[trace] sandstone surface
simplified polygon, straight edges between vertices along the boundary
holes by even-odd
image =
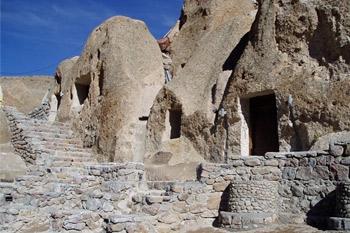
[[[58,66],[56,70],[55,76],[56,84],[54,91],[52,94],[51,98],[56,98],[58,107],[57,118],[58,121],[68,121],[74,117],[74,113],[78,113],[81,109],[74,109],[80,106],[74,83],[73,71],[73,67],[76,63],[79,57],[72,57],[74,58],[67,59],[61,62]]]
[[[349,2],[337,1],[280,1],[268,0],[262,2],[251,32],[250,39],[241,57],[237,63],[234,73],[230,78],[226,94],[223,101],[222,106],[227,112],[226,117],[219,119],[216,130],[225,129],[228,143],[226,147],[228,156],[240,154],[242,142],[240,138],[243,119],[239,114],[239,103],[242,99],[274,92],[276,98],[279,151],[289,151],[308,150],[319,137],[328,133],[349,130],[350,100],[350,62],[349,58],[350,44],[349,38],[350,12]]]
[[[24,175],[27,170],[27,167],[23,158],[15,151],[11,142],[11,135],[8,123],[8,120],[2,109],[3,106],[13,106],[23,113],[27,114],[31,113],[34,109],[42,104],[44,99],[49,96],[47,94],[53,91],[54,83],[53,77],[49,76],[2,76],[0,79],[0,87],[2,91],[1,96],[2,103],[0,105],[0,161],[1,159],[0,168],[0,181],[11,182],[17,177]]]
[[[192,143],[194,147],[205,159],[213,161],[223,161],[230,157],[260,153],[252,151],[252,122],[249,115],[249,101],[255,97],[272,95],[275,99],[276,113],[276,130],[277,146],[269,150],[282,151],[297,151],[310,149],[319,137],[329,133],[349,130],[350,99],[349,44],[349,4],[344,2],[324,1],[307,2],[303,1],[261,1],[257,15],[251,29],[248,17],[254,15],[253,3],[249,2],[239,4],[241,10],[233,10],[235,14],[243,13],[238,18],[244,22],[238,26],[227,30],[235,36],[224,37],[230,33],[220,33],[220,29],[225,30],[230,24],[239,22],[230,16],[222,25],[223,20],[217,20],[214,8],[206,8],[210,1],[200,2],[186,1],[180,23],[180,31],[171,46],[171,52],[175,73],[174,78],[158,95],[152,110],[148,124],[148,139],[147,143],[149,151],[156,151],[162,143],[167,126],[166,114],[167,110],[177,109],[181,114],[181,136],[187,137]],[[215,29],[215,39],[210,37],[211,28]],[[232,51],[229,58],[225,61],[229,54],[224,53],[228,50]],[[226,74],[222,72],[228,69],[234,72]],[[193,26],[197,31],[185,28]],[[182,49],[176,50],[179,42]],[[266,133],[265,138],[274,137]],[[218,17],[223,14],[220,10]]]
[[[95,146],[96,150],[102,155],[101,159],[113,161],[142,161],[144,151],[144,138],[147,119],[155,96],[164,83],[164,73],[162,65],[162,56],[157,43],[143,22],[120,16],[109,19],[93,30],[80,57],[63,62],[57,72],[58,81],[59,89],[63,96],[58,113],[58,119],[63,120],[70,116],[74,117],[74,124],[83,138],[86,146]]]
[[[3,97],[3,105],[14,106],[24,113],[28,113],[36,107],[41,104],[42,100],[45,96],[48,90],[54,83],[54,79],[50,76],[38,76],[18,77],[0,76],[0,86],[2,87]]]
[[[173,61],[174,74],[173,79],[159,93],[153,105],[148,123],[147,146],[147,157],[156,152],[168,140],[172,140],[168,136],[168,131],[180,124],[180,135],[190,140],[196,150],[206,159],[210,158],[210,151],[209,146],[214,144],[209,132],[215,117],[216,106],[220,104],[228,78],[233,68],[230,63],[236,47],[240,47],[241,40],[250,29],[256,12],[256,5],[251,0],[243,0],[238,2],[226,1],[185,1],[180,23],[180,30],[174,38],[169,50]],[[170,118],[179,118],[173,120]]]
[[[2,109],[0,109],[0,162],[1,160],[0,167],[0,181],[7,181],[11,182],[18,176],[24,174],[26,170],[26,166],[20,156],[15,153],[13,148],[11,144],[11,135],[6,116]]]
[[[12,107],[4,107],[9,127],[0,127],[1,142],[8,142],[10,137],[14,150],[28,166],[25,175],[19,175],[16,157],[0,154],[8,162],[0,165],[0,179],[8,181],[16,177],[13,183],[0,182],[0,231],[87,232],[231,232],[237,230],[251,232],[320,232],[311,225],[321,229],[350,230],[350,120],[350,72],[349,59],[350,1],[310,0],[185,0],[180,19],[170,32],[157,42],[152,36],[143,22],[125,17],[112,17],[93,30],[80,56],[65,60],[57,67],[55,87],[48,94],[50,105],[46,102],[27,116]]]

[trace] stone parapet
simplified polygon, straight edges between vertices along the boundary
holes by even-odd
[[[279,197],[278,190],[278,182],[270,181],[234,181],[229,185],[228,190],[229,194],[228,203],[228,211],[235,213],[273,213],[277,212],[278,208],[278,201]]]
[[[248,182],[263,181],[278,181],[279,204],[278,209],[279,213],[283,213],[298,214],[302,219],[306,216],[311,219],[313,216],[324,217],[329,217],[333,213],[335,205],[335,191],[337,183],[341,181],[349,182],[349,157],[345,156],[336,156],[323,151],[308,151],[306,152],[284,152],[286,153],[274,152],[268,153],[264,156],[255,156],[231,158],[226,164],[202,163],[198,170],[198,177],[201,182],[207,185],[215,191],[223,192],[222,198],[224,203],[229,191],[228,187],[231,182],[250,181]]]
[[[89,174],[90,175],[102,177],[105,180],[132,181],[139,182],[137,181],[142,181],[144,178],[144,164],[142,163],[137,163],[129,162],[127,163],[106,163],[91,165],[86,166],[87,169]]]
[[[339,182],[336,189],[336,216],[343,218],[349,218],[350,220],[350,182]]]
[[[4,107],[3,109],[7,117],[11,134],[11,142],[14,148],[16,153],[18,153],[27,164],[35,164],[35,159],[36,161],[38,151],[33,145],[31,140],[26,133],[25,130],[28,127],[25,122],[30,119],[22,113],[18,112],[15,108],[11,107]]]
[[[278,200],[279,202],[278,185],[279,185],[277,181],[232,181],[228,187],[228,197],[227,210],[219,212],[219,218],[218,218],[220,225],[225,228],[240,229],[256,228],[262,225],[274,223],[277,219],[278,207],[279,207]]]
[[[34,109],[29,113],[28,114],[29,117],[33,119],[46,120],[48,119],[50,108],[50,104],[48,100],[44,100],[39,106]]]

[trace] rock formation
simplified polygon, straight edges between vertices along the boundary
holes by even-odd
[[[58,109],[57,116],[57,120],[63,122],[68,121],[74,117],[74,113],[78,113],[81,109],[79,108],[80,106],[79,100],[76,91],[76,87],[74,84],[73,71],[72,69],[79,57],[73,57],[73,58],[62,61],[57,68],[56,71],[55,77],[57,85],[51,97],[52,99],[57,100],[57,105]],[[78,109],[74,108],[78,107]]]
[[[157,150],[162,143],[162,135],[166,127],[164,122],[166,110],[177,109],[181,110],[181,135],[189,139],[198,152],[207,160],[216,161],[224,161],[233,156],[255,154],[263,154],[268,151],[289,151],[308,150],[319,137],[328,133],[349,130],[349,84],[349,4],[344,2],[324,1],[307,2],[301,1],[261,1],[259,11],[250,30],[249,16],[254,16],[254,7],[250,1],[240,3],[240,10],[234,10],[235,15],[242,11],[240,26],[228,29],[234,36],[214,30],[215,39],[210,38],[210,29],[215,27],[223,30],[237,20],[233,17],[221,25],[215,14],[215,8],[210,10],[206,8],[210,1],[205,1],[196,5],[195,1],[187,1],[184,9],[178,37],[174,39],[172,46],[174,52],[172,56],[175,70],[174,80],[166,86],[158,96],[153,107],[149,123],[148,143],[150,150]],[[260,97],[272,96],[272,104],[276,109],[271,111],[276,116],[271,116],[271,128],[260,129],[254,126],[255,120],[250,118],[250,101],[259,101]],[[271,145],[262,149],[258,142]],[[224,70],[233,70],[232,75],[225,73]],[[268,105],[268,98],[261,101]],[[275,133],[268,134],[261,131],[270,131]],[[229,50],[233,52],[229,55],[224,53]],[[268,142],[262,138],[273,138]],[[210,19],[211,13],[216,20]],[[198,31],[187,28],[192,26]],[[225,63],[223,58],[228,58]]]
[[[156,41],[152,36],[143,22],[124,17],[114,17],[109,19],[92,32],[80,57],[64,61],[59,67],[56,74],[58,86],[56,95],[63,95],[59,106],[58,119],[63,121],[75,116],[74,124],[83,138],[86,146],[96,146],[97,151],[102,154],[102,160],[121,161],[142,161],[144,152],[144,140],[149,110],[152,105],[154,97],[161,88],[164,82],[164,73],[162,65],[162,56]]]
[[[17,77],[2,76],[0,79],[0,162],[0,181],[13,181],[17,176],[25,174],[26,166],[17,153],[16,154],[11,144],[11,137],[7,119],[2,109],[2,106],[7,105],[15,106],[19,110],[24,113],[28,113],[41,103],[49,89],[54,83],[54,79],[49,76],[39,76]]]
[[[223,96],[226,83],[232,71],[231,61],[236,55],[236,46],[240,51],[241,41],[248,33],[255,16],[256,10],[255,4],[249,0],[243,0],[238,2],[226,1],[185,1],[180,23],[179,33],[175,36],[170,47],[170,54],[173,61],[174,75],[173,80],[166,85],[157,96],[153,106],[148,123],[147,148],[147,158],[162,149],[162,145],[167,143],[176,137],[187,138],[194,146],[198,153],[206,159],[210,159],[212,153],[211,149],[215,143],[222,144],[224,137],[218,138],[211,137],[211,128],[214,122],[215,114]],[[176,136],[169,135],[168,131],[179,131]]]
[[[243,141],[241,137],[244,130],[242,126],[247,119],[246,114],[240,114],[248,109],[245,103],[253,97],[274,93],[277,110],[278,145],[276,149],[280,151],[290,151],[307,150],[319,137],[328,133],[349,130],[350,98],[350,56],[349,26],[350,20],[349,13],[350,7],[349,3],[332,1],[277,1],[267,0],[261,2],[259,12],[250,33],[250,39],[243,53],[229,82],[222,106],[227,112],[226,118],[219,119],[217,129],[225,128],[228,143],[226,148],[228,156],[241,154]]]
[[[160,49],[156,45],[155,41],[141,22],[121,17],[111,18],[93,31],[81,56],[62,62],[56,72],[57,83],[56,94],[59,105],[57,119],[63,122],[74,118],[74,125],[84,139],[85,145],[96,149],[102,160],[119,161],[156,161],[153,157],[163,153],[175,154],[187,147],[193,156],[182,154],[184,158],[191,157],[191,161],[225,161],[230,157],[253,154],[263,154],[269,151],[297,151],[310,149],[319,137],[329,133],[349,130],[349,106],[345,103],[349,102],[349,60],[347,51],[349,47],[348,32],[348,4],[325,1],[306,2],[302,1],[262,1],[258,3],[250,0],[230,1],[188,1],[184,3],[180,20],[164,38],[158,41]],[[164,87],[164,73],[164,66],[166,83]],[[163,51],[163,61],[159,51]],[[254,105],[264,105],[259,109]],[[261,116],[256,119],[252,115]]]
[[[47,93],[47,101],[27,115],[7,106],[3,108],[11,127],[0,127],[1,143],[11,141],[16,152],[28,166],[27,175],[8,174],[0,166],[0,179],[12,179],[17,176],[14,183],[0,183],[0,230],[29,232],[33,231],[78,232],[171,232],[213,232],[212,226],[241,230],[268,226],[272,224],[299,224],[294,232],[303,232],[303,222],[324,229],[349,230],[350,130],[350,1],[310,0],[185,0],[179,21],[164,37],[156,42],[143,22],[120,16],[110,18],[92,31],[80,56],[62,61],[55,74],[56,85]],[[289,232],[294,230],[278,227],[276,232]],[[9,91],[4,85],[5,105]],[[318,232],[308,227],[304,232]],[[4,119],[0,113],[0,123]]]
[[[48,89],[54,84],[54,79],[50,76],[36,76],[18,77],[0,76],[0,86],[2,87],[3,97],[3,105],[14,106],[19,110],[24,113],[28,113],[31,111],[41,103],[46,94]]]

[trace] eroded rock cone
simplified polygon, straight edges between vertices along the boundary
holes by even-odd
[[[146,121],[155,96],[164,83],[164,74],[161,53],[156,40],[152,36],[143,22],[125,17],[118,16],[109,19],[93,30],[80,57],[61,65],[61,74],[62,82],[59,89],[63,95],[59,109],[58,116],[64,119],[68,115],[75,116],[75,124],[84,139],[85,145],[89,146],[96,145],[102,156],[101,160],[133,161],[142,159],[144,148],[144,138],[146,127]],[[67,68],[72,62],[76,64]],[[70,114],[66,113],[72,111],[76,113]],[[117,148],[118,153],[114,154]]]

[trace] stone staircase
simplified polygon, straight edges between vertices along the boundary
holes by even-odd
[[[0,183],[0,232],[105,232],[116,230],[117,226],[111,221],[126,224],[130,227],[137,223],[144,222],[149,216],[141,211],[141,203],[147,200],[150,204],[156,202],[165,193],[158,190],[153,192],[147,190],[143,177],[143,164],[137,163],[129,163],[125,164],[113,163],[98,164],[91,149],[84,148],[82,141],[74,136],[69,124],[56,122],[52,123],[42,120],[32,119],[19,112],[15,108],[5,107],[5,111],[7,115],[12,134],[12,143],[16,151],[26,162],[28,169],[26,174],[16,178],[14,183]],[[125,222],[126,215],[129,220]],[[129,223],[130,219],[135,221]]]
[[[97,163],[93,153],[91,149],[84,148],[82,141],[75,137],[69,124],[55,123],[30,118],[18,112],[13,108],[6,107],[5,111],[8,117],[12,134],[12,143],[16,151],[26,162],[28,168],[26,174],[17,178],[13,183],[0,183],[0,232],[126,232],[178,232],[186,220],[190,225],[204,217],[207,225],[210,226],[217,212],[203,208],[207,202],[205,185],[193,182],[178,185],[174,182],[146,182],[144,173],[145,171],[143,163]]]
[[[97,177],[89,175],[86,166],[97,163],[91,150],[83,147],[82,141],[75,137],[69,124],[59,123],[58,122],[52,123],[42,120],[32,119],[18,112],[14,108],[6,107],[5,111],[8,117],[10,126],[12,133],[12,143],[15,147],[15,151],[21,155],[23,159],[27,162],[28,168],[26,175],[17,177],[14,183],[0,183],[1,204],[4,208],[0,209],[0,231],[8,232],[15,231],[24,227],[30,231],[32,226],[27,226],[31,221],[34,233],[40,226],[40,221],[44,219],[50,224],[44,224],[42,227],[48,230],[54,230],[51,224],[52,220],[52,215],[56,216],[58,212],[66,211],[65,218],[76,212],[84,212],[81,199],[82,193],[88,191],[92,187],[99,186],[100,182]],[[61,224],[56,226],[56,230],[63,229]]]

